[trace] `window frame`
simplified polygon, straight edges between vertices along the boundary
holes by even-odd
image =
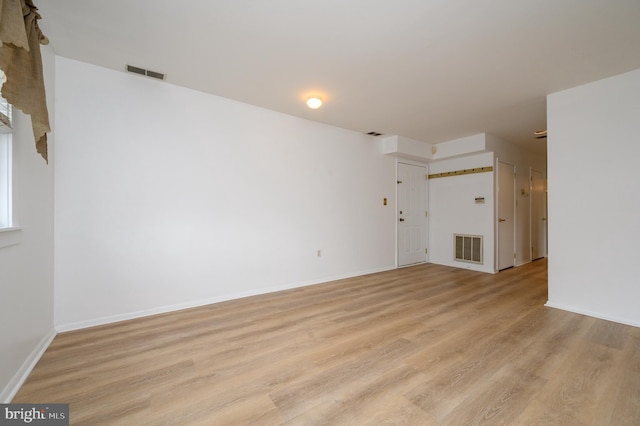
[[[14,227],[13,214],[13,163],[12,146],[13,138],[11,126],[12,118],[12,112],[11,105],[4,99],[0,97],[0,112],[9,119],[9,127],[1,123],[0,136],[0,229],[10,229]]]

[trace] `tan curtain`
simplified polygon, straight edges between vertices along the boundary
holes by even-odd
[[[32,0],[0,0],[0,67],[5,73],[7,80],[2,87],[2,96],[16,108],[31,116],[37,152],[41,154],[43,158],[47,161],[47,137],[46,133],[50,131],[44,83],[40,44],[48,44],[48,40],[42,33],[36,21],[41,18]]]

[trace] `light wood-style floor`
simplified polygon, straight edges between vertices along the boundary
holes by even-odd
[[[228,302],[58,335],[12,402],[70,402],[71,425],[230,425],[251,424],[332,425],[429,424],[640,425],[640,329],[544,307],[547,297],[546,260],[491,275],[428,264]]]

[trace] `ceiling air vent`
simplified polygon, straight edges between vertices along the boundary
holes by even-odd
[[[135,66],[127,65],[126,68],[128,72],[135,73],[141,75],[147,76],[153,78],[163,80],[165,79],[165,74],[140,68]]]
[[[483,262],[483,253],[482,249],[483,243],[483,236],[470,235],[454,234],[455,253],[454,254],[456,261],[468,262],[482,264]]]
[[[366,133],[367,135],[376,136],[380,136],[383,134],[375,131],[371,131],[371,132]]]

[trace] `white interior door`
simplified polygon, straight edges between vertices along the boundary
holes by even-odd
[[[497,232],[498,236],[497,240],[498,244],[498,270],[502,270],[508,268],[513,267],[515,263],[515,166],[507,163],[498,162],[498,188],[497,192],[498,206]]]
[[[546,256],[547,250],[547,230],[546,187],[544,173],[531,169],[531,221],[532,261]]]
[[[398,266],[404,266],[426,261],[426,235],[427,229],[426,206],[427,193],[426,178],[426,167],[407,164],[398,162]]]

